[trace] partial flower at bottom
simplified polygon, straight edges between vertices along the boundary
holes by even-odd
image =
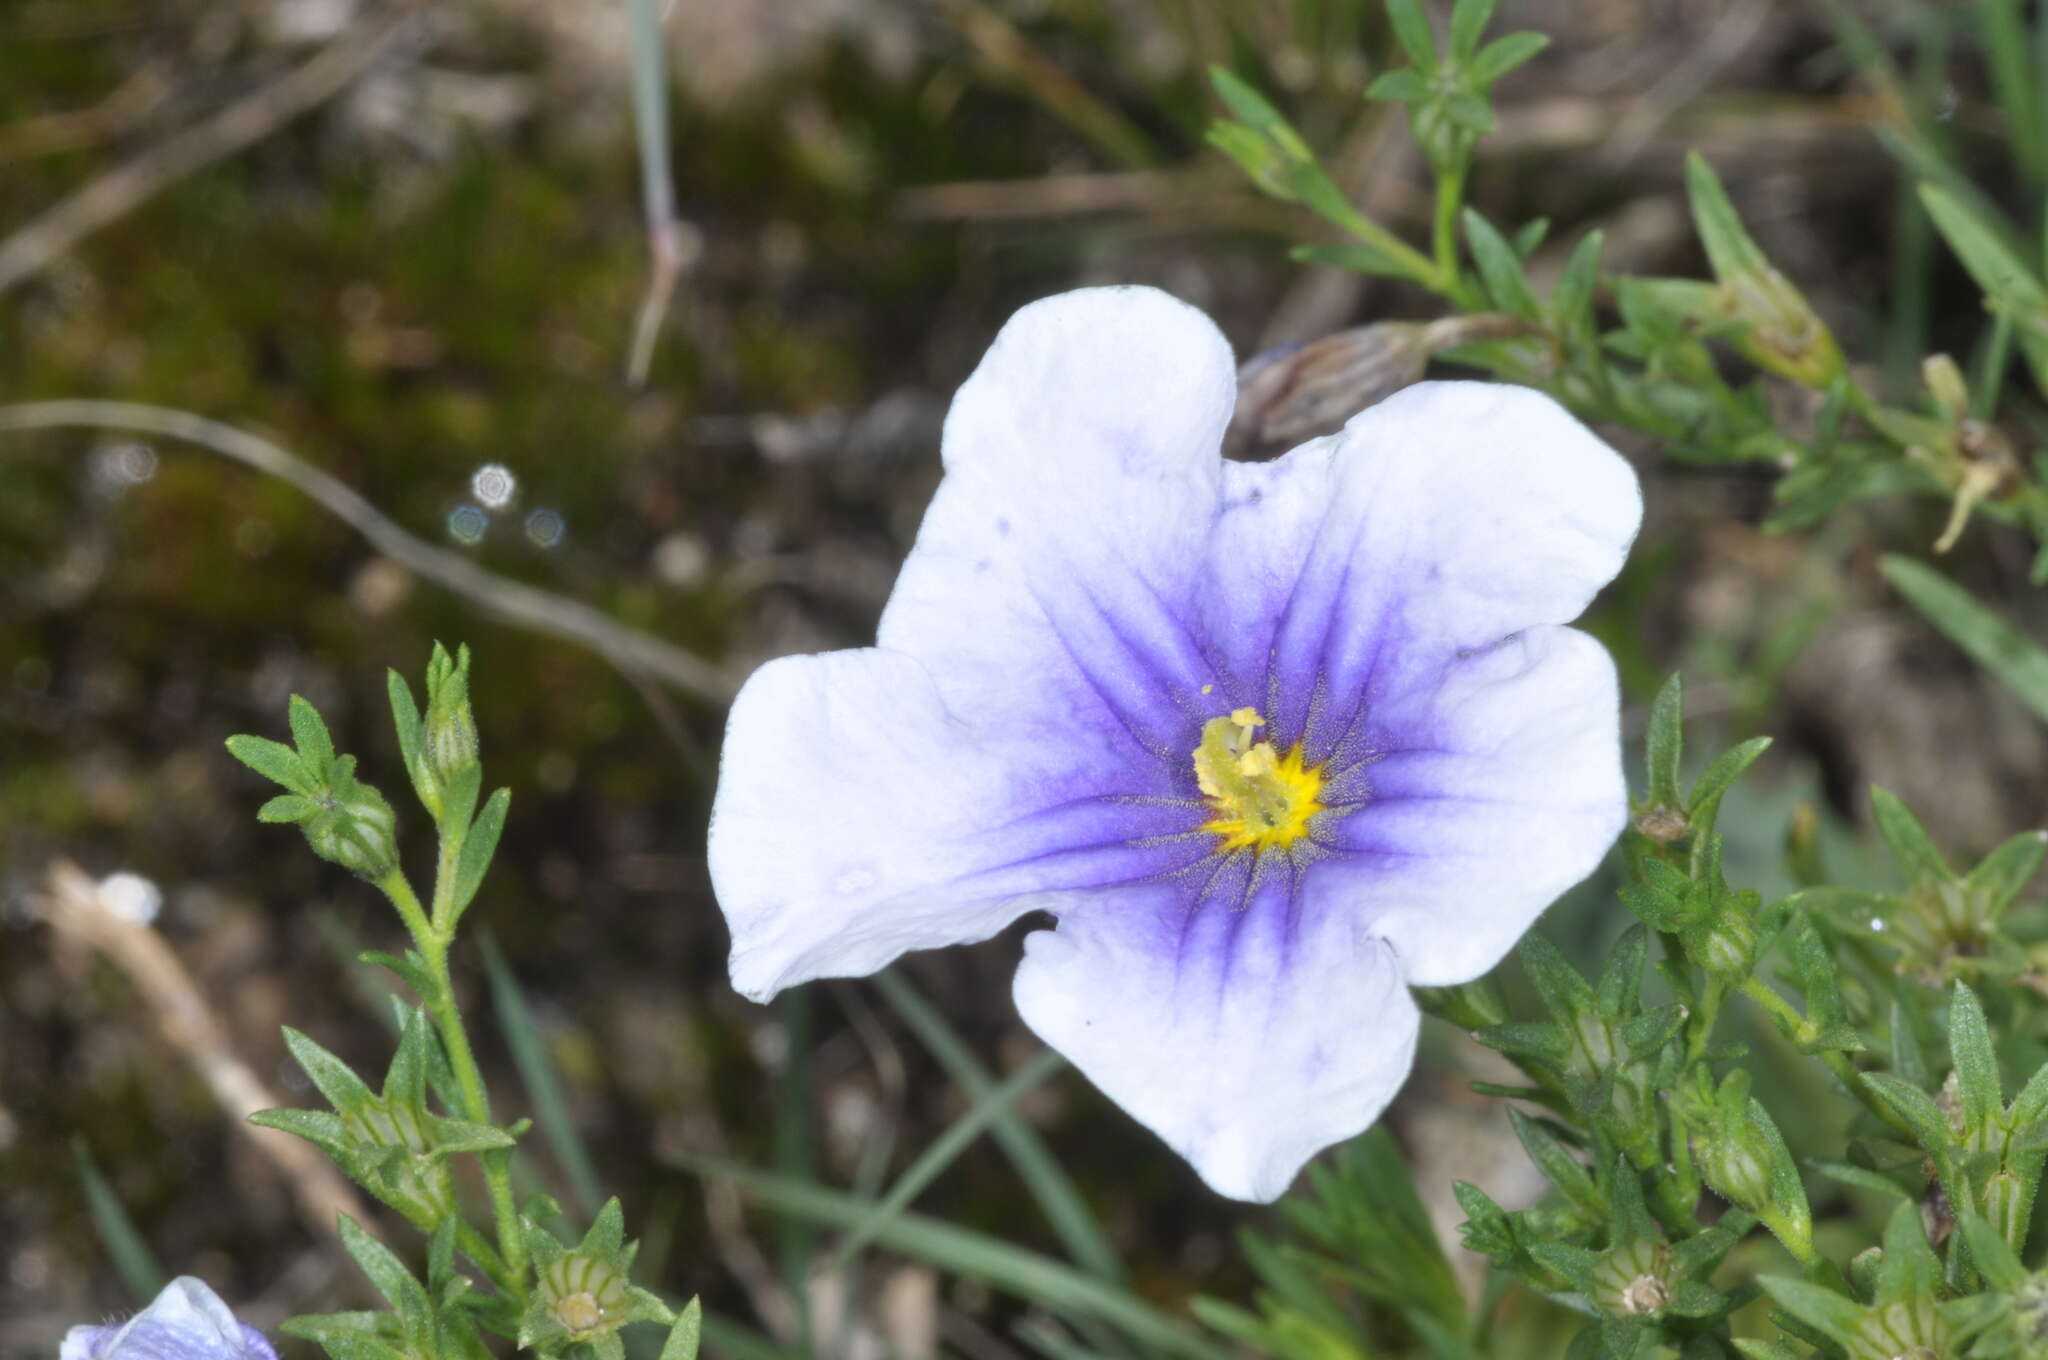
[[[749,679],[730,717],[708,849],[714,886],[733,934],[732,983],[755,1000],[807,979],[873,973],[906,951],[985,939],[1027,912],[1050,913],[1058,927],[1029,935],[1013,991],[1025,1022],[1228,1196],[1275,1199],[1311,1155],[1374,1121],[1410,1070],[1419,1019],[1407,985],[1465,982],[1491,969],[1545,906],[1596,866],[1625,821],[1615,673],[1602,647],[1566,625],[1619,569],[1641,518],[1638,485],[1627,463],[1547,397],[1513,386],[1419,383],[1272,463],[1225,462],[1219,452],[1237,390],[1230,347],[1202,313],[1149,288],[1109,288],[1062,294],[1019,311],[956,397],[943,434],[944,477],[882,619],[876,648],[775,660]]]
[[[261,1333],[240,1322],[204,1282],[187,1275],[171,1281],[148,1307],[123,1323],[72,1327],[62,1343],[59,1360],[277,1360],[275,1351]]]

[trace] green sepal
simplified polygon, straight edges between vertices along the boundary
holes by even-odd
[[[273,797],[260,806],[256,815],[259,822],[270,824],[289,824],[303,822],[317,815],[322,809],[321,804],[312,798],[297,794],[286,794]]]

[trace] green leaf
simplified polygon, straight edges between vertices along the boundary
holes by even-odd
[[[1369,275],[1400,278],[1411,278],[1413,271],[1392,256],[1372,246],[1360,243],[1299,245],[1289,250],[1290,257],[1298,262],[1323,264]]]
[[[1959,647],[2000,679],[2035,715],[2048,722],[2048,652],[1945,577],[1921,563],[1890,554],[1879,561],[1882,574],[1908,602]]]
[[[1955,875],[1918,820],[1893,793],[1879,786],[1872,786],[1870,797],[1873,816],[1880,834],[1903,873],[1912,883],[1952,881]]]
[[[334,761],[336,752],[325,723],[312,704],[297,694],[292,694],[288,706],[288,719],[300,757],[312,770],[323,770]]]
[[[2032,880],[2048,852],[2048,832],[2038,831],[2022,832],[2008,839],[1970,871],[1965,882],[1998,912],[2007,907]]]
[[[1769,262],[1743,225],[1717,174],[1700,153],[1694,152],[1687,157],[1686,179],[1695,225],[1710,259],[1715,276],[1724,282],[1738,275],[1761,275],[1770,269]]]
[[[253,735],[239,734],[226,738],[226,748],[233,757],[260,775],[300,795],[311,797],[319,793],[321,786],[318,773],[308,770],[298,754],[283,744]]]
[[[295,1135],[338,1158],[355,1141],[340,1116],[322,1111],[277,1108],[254,1112],[248,1116],[248,1122],[259,1127],[275,1129]]]
[[[507,1131],[492,1125],[434,1115],[429,1115],[427,1122],[434,1152],[438,1154],[476,1153],[514,1147],[517,1140]]]
[[[1631,1017],[1636,1012],[1642,968],[1647,955],[1647,932],[1640,923],[1627,928],[1617,940],[1603,966],[1597,989],[1599,1008],[1603,1014],[1617,1020]]]
[[[1495,8],[1495,0],[1457,0],[1452,12],[1449,29],[1450,51],[1453,60],[1463,63],[1473,56],[1486,29],[1491,23]]]
[[[1473,1037],[1479,1042],[1500,1052],[1514,1056],[1560,1061],[1569,1055],[1572,1041],[1563,1029],[1553,1023],[1524,1021],[1489,1026],[1473,1032]]]
[[[356,1113],[374,1103],[375,1097],[366,1083],[341,1059],[301,1032],[287,1026],[283,1028],[283,1037],[288,1050],[301,1068],[334,1109],[344,1114]]]
[[[607,1199],[580,1243],[579,1250],[609,1259],[621,1251],[624,1244],[624,1217],[620,1202],[616,1196]]]
[[[481,791],[482,768],[479,763],[472,763],[457,771],[443,793],[444,801],[439,821],[443,828],[469,827],[477,808],[477,800]]]
[[[1381,102],[1419,104],[1427,101],[1435,95],[1432,87],[1417,71],[1409,66],[1382,72],[1366,87],[1365,98]]]
[[[1770,737],[1756,737],[1743,742],[1718,757],[1694,784],[1686,803],[1688,809],[1698,810],[1717,800],[1773,743]]]
[[[697,1360],[702,1330],[702,1308],[700,1299],[694,1297],[680,1312],[665,1341],[658,1360]]]
[[[385,1101],[394,1102],[419,1113],[425,1113],[429,1055],[434,1041],[423,1009],[410,1007],[394,1056],[386,1074],[381,1093]]]
[[[1269,142],[1291,159],[1306,161],[1314,159],[1310,149],[1272,103],[1254,87],[1223,67],[1211,67],[1210,72],[1212,86],[1230,111],[1247,128]]]
[[[510,794],[509,789],[501,788],[491,796],[468,829],[457,860],[452,890],[452,921],[458,920],[477,892],[490,866],[508,814]]]
[[[1805,1163],[1811,1170],[1835,1182],[1882,1196],[1889,1200],[1913,1199],[1912,1193],[1881,1173],[1838,1159],[1816,1158]]]
[[[431,1326],[431,1310],[425,1290],[390,1249],[369,1234],[347,1213],[337,1215],[342,1245],[377,1290],[391,1305],[408,1331],[418,1328],[423,1330]]]
[[[1537,990],[1546,1008],[1557,1021],[1568,1026],[1580,1015],[1597,1009],[1597,997],[1593,990],[1553,943],[1541,935],[1533,932],[1523,938],[1518,953],[1524,971]]]
[[[322,805],[311,798],[296,794],[286,794],[271,798],[258,809],[257,818],[259,822],[274,824],[296,823],[309,819],[322,811]]]
[[[1098,1277],[1112,1282],[1122,1279],[1122,1265],[1085,1200],[1035,1129],[1010,1110],[993,1124],[992,1133],[1073,1260]],[[997,1084],[946,1021],[905,978],[890,970],[875,975],[872,983],[971,1101],[985,1100]]]
[[[1541,33],[1525,31],[1506,35],[1488,44],[1478,52],[1469,65],[1467,72],[1469,79],[1476,85],[1483,87],[1489,86],[1510,71],[1526,63],[1548,47],[1551,38]]]
[[[1468,207],[1460,213],[1463,229],[1489,295],[1501,309],[1524,320],[1535,322],[1542,319],[1541,305],[1530,287],[1520,259],[1511,244],[1480,214]]]
[[[1858,1339],[1864,1310],[1850,1298],[1820,1286],[1782,1277],[1764,1276],[1758,1281],[1774,1301],[1789,1314],[1838,1343],[1846,1346]]]
[[[433,805],[427,771],[420,756],[421,715],[407,681],[393,668],[387,672],[387,690],[402,761],[414,786],[416,794],[431,812]]]
[[[1949,1041],[1965,1128],[1974,1131],[1986,1129],[1993,1117],[2005,1109],[2000,1074],[1988,1023],[1975,992],[1959,981],[1953,989],[1949,1013]]]
[[[1681,675],[1674,673],[1660,688],[1653,702],[1647,729],[1648,802],[1650,806],[1681,810],[1680,775],[1683,752],[1683,684]]]
[[[1945,240],[1987,296],[2024,309],[2048,306],[2048,292],[2029,268],[2010,250],[1997,227],[1974,212],[1948,190],[1932,184],[1920,185],[1920,198]]]
[[[1416,0],[1386,0],[1386,8],[1395,36],[1413,64],[1426,76],[1434,72],[1437,65],[1437,53],[1434,35],[1426,15]]]
[[[433,996],[435,984],[422,959],[412,951],[401,957],[380,951],[365,951],[357,955],[358,961],[364,964],[383,967],[396,975],[423,999]]]
[[[161,1267],[114,1188],[99,1171],[85,1138],[73,1137],[72,1146],[75,1169],[97,1237],[125,1287],[139,1305],[153,1299],[164,1286],[165,1277]]]
[[[1971,1257],[1990,1288],[2002,1292],[2010,1292],[2025,1286],[2030,1274],[1999,1232],[1981,1215],[1968,1211],[1958,1213],[1958,1224],[1970,1249]]]
[[[1440,106],[1445,117],[1456,126],[1475,136],[1483,136],[1493,131],[1497,124],[1489,102],[1481,96],[1466,92],[1454,92],[1443,97]]]
[[[1518,1139],[1541,1173],[1572,1204],[1590,1217],[1604,1217],[1607,1207],[1588,1170],[1565,1147],[1547,1125],[1510,1106],[1508,1112],[1511,1125]]]
[[[1226,1360],[1226,1352],[1176,1319],[1161,1312],[1127,1290],[1006,1242],[932,1219],[906,1214],[884,1226],[875,1239],[881,1247],[1035,1302],[1057,1316],[1082,1316],[1101,1320],[1161,1353],[1193,1360]],[[693,1162],[700,1174],[725,1181],[785,1213],[813,1223],[848,1230],[867,1220],[873,1206],[869,1202],[814,1184],[724,1163]]]
[[[1922,1149],[1934,1158],[1938,1169],[1952,1164],[1950,1130],[1946,1119],[1933,1100],[1926,1092],[1886,1073],[1868,1072],[1863,1079],[1911,1128]]]
[[[483,950],[493,1008],[537,1122],[580,1210],[585,1216],[594,1212],[603,1198],[594,1163],[525,998],[492,934],[484,933]]]

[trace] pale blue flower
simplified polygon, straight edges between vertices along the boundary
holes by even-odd
[[[188,1276],[172,1280],[146,1309],[121,1324],[72,1327],[62,1343],[59,1360],[277,1360],[275,1351],[261,1333],[240,1322],[204,1282]]]
[[[1407,984],[1457,984],[1490,970],[1545,906],[1596,866],[1624,823],[1616,674],[1603,648],[1565,625],[1618,570],[1641,518],[1638,484],[1627,463],[1546,396],[1506,385],[1425,382],[1269,464],[1225,462],[1218,453],[1236,393],[1231,350],[1203,314],[1149,288],[1066,293],[1018,312],[955,399],[943,436],[944,477],[879,626],[878,647],[772,661],[747,682],[730,719],[708,851],[714,886],[733,933],[732,982],[756,1000],[808,978],[869,974],[909,950],[984,939],[1028,912],[1049,912],[1058,928],[1029,935],[1013,992],[1026,1023],[1229,1196],[1269,1200],[1317,1150],[1368,1127],[1406,1078],[1419,1022]]]

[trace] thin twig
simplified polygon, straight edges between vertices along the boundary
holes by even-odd
[[[433,546],[412,535],[339,480],[275,444],[245,431],[180,410],[132,403],[70,399],[0,407],[0,431],[78,427],[122,430],[190,442],[291,483],[363,535],[374,547],[408,569],[469,598],[508,623],[589,647],[623,670],[652,677],[694,697],[722,705],[737,692],[737,681],[717,666],[662,639],[620,623],[588,605],[502,577],[453,552]]]
[[[283,124],[332,98],[373,66],[405,36],[423,0],[396,0],[387,10],[349,30],[285,76],[235,104],[153,146],[90,182],[0,242],[0,294],[35,274],[87,236],[113,222],[176,181],[258,141]]]
[[[233,1050],[226,1031],[171,948],[155,930],[119,914],[104,903],[98,884],[71,862],[59,860],[48,871],[49,894],[31,900],[34,908],[60,935],[102,954],[125,974],[151,1012],[160,1035],[191,1064],[231,1122],[285,1178],[306,1224],[322,1237],[337,1235],[337,1214],[344,1212],[374,1231],[374,1224],[359,1196],[320,1152],[296,1136],[248,1124],[249,1115],[284,1103]]]

